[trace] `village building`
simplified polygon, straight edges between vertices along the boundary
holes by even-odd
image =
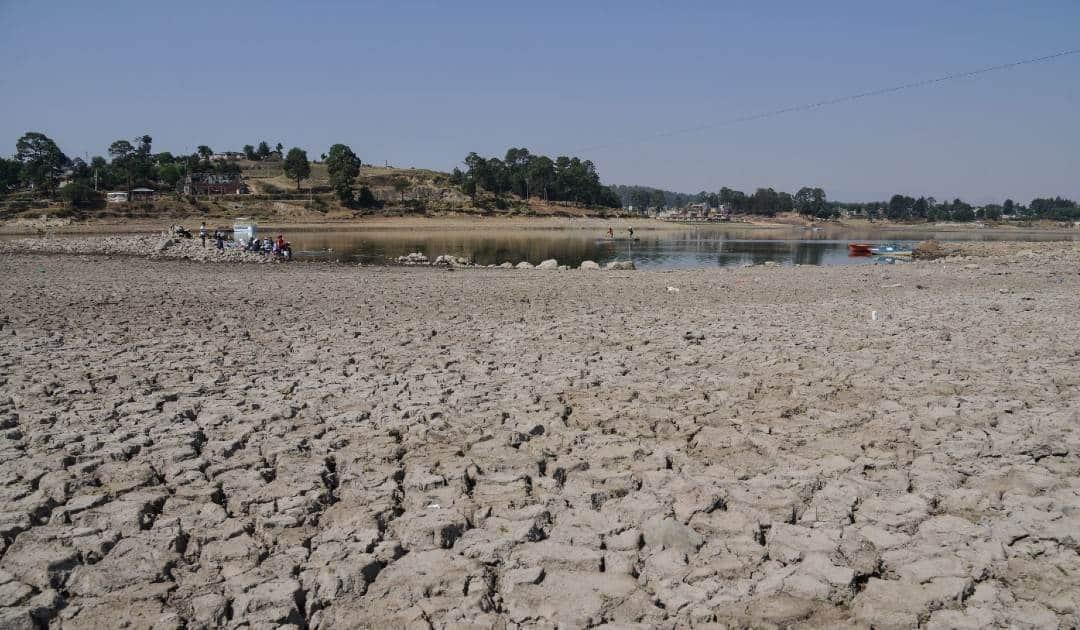
[[[134,188],[130,194],[130,200],[133,202],[148,202],[153,200],[156,194],[154,190],[149,188],[142,187],[138,188]]]

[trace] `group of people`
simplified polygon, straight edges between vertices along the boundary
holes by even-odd
[[[291,260],[293,255],[291,243],[285,241],[282,234],[278,234],[276,240],[268,237],[261,239],[254,235],[249,238],[234,240],[221,230],[215,230],[211,236],[203,222],[199,229],[199,237],[204,248],[208,238],[211,238],[214,245],[219,251],[223,251],[227,247],[239,249],[249,252],[262,253],[267,256],[278,257],[286,261]]]

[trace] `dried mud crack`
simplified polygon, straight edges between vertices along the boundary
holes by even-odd
[[[979,244],[983,256],[889,267],[710,270],[651,273],[440,271],[323,266],[200,265],[182,261],[20,254],[0,256],[0,628],[72,628],[635,627],[774,626],[880,628],[1078,627],[1080,616],[1080,248],[1056,243],[1035,254],[1019,244]]]

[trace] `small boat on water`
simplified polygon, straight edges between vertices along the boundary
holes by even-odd
[[[848,243],[848,248],[849,256],[868,256],[872,253],[870,245],[865,243]]]
[[[639,242],[641,239],[637,237],[631,238],[627,237],[605,238],[598,238],[596,242]]]
[[[907,256],[911,256],[913,251],[909,248],[905,248],[897,245],[884,245],[870,248],[870,253],[876,256],[900,257]]]
[[[257,226],[253,221],[245,217],[240,217],[235,220],[233,226],[233,235],[234,239],[244,238],[245,239],[250,239],[254,237],[257,231]]]

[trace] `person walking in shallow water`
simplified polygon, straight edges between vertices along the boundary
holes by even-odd
[[[614,238],[614,235],[613,228],[609,227],[607,231],[607,238],[612,239]]]

